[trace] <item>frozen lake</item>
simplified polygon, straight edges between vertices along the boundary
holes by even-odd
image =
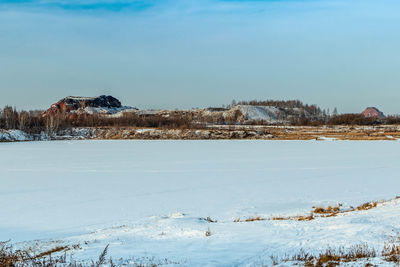
[[[0,143],[0,169],[1,173],[0,202],[0,240],[19,242],[39,239],[46,243],[56,239],[69,244],[88,242],[75,256],[83,258],[97,256],[102,247],[110,243],[110,255],[116,258],[125,257],[168,259],[186,265],[244,265],[269,259],[269,255],[290,252],[302,247],[313,249],[335,242],[347,244],[361,240],[380,243],[392,229],[400,229],[400,213],[395,206],[378,209],[359,214],[301,223],[268,221],[249,223],[234,223],[232,219],[259,216],[266,217],[309,213],[312,206],[341,204],[355,206],[368,201],[390,199],[400,194],[400,143],[394,141],[108,141],[60,141],[48,142]],[[214,225],[198,219],[208,216],[219,221]],[[209,228],[213,235],[207,238],[204,233]],[[390,208],[390,215],[384,213],[384,208]]]

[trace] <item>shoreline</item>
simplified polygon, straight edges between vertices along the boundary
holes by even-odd
[[[91,128],[87,127],[77,128],[70,128],[59,131],[57,134],[50,135],[45,133],[37,134],[28,134],[19,130],[0,130],[0,142],[42,141],[63,140],[312,140],[325,141],[348,140],[362,140],[367,141],[371,140],[396,141],[400,139],[400,125],[358,126],[343,125],[337,126],[268,126],[246,125],[213,125],[205,128],[149,128],[127,127],[99,127]]]

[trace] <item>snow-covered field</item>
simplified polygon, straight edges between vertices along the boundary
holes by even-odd
[[[400,143],[394,141],[160,141],[59,141],[51,142],[0,143],[0,240],[9,240],[21,247],[35,246],[45,249],[61,244],[79,244],[81,248],[73,251],[75,259],[95,259],[109,243],[109,256],[134,262],[149,263],[165,263],[164,258],[171,265],[177,263],[187,266],[231,266],[271,264],[270,255],[281,256],[295,254],[301,249],[316,252],[327,247],[348,246],[365,242],[378,249],[400,228],[400,198],[366,211],[357,211],[328,218],[319,218],[309,221],[276,221],[234,222],[238,217],[242,220],[253,217],[271,218],[275,216],[308,215],[313,206],[324,206],[342,203],[343,207],[356,206],[369,201],[395,198],[400,192]],[[208,217],[218,222],[212,223],[200,219]],[[205,236],[208,229],[212,236]]]

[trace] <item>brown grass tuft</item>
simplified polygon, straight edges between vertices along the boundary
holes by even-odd
[[[262,221],[266,220],[266,219],[259,216],[256,217],[251,217],[246,219],[245,222]]]
[[[369,210],[373,208],[376,208],[378,203],[379,202],[374,201],[376,202],[368,202],[361,205],[356,208],[356,210]]]
[[[286,262],[292,261],[297,262],[302,262],[306,266],[312,267],[327,266],[337,266],[341,264],[341,263],[356,262],[362,259],[368,259],[376,257],[376,252],[374,248],[370,248],[367,244],[361,244],[346,248],[342,247],[335,249],[329,247],[324,251],[317,255],[313,255],[301,249],[299,253],[289,258],[282,260]]]
[[[296,218],[298,222],[299,221],[309,221],[314,219],[314,215],[312,213],[308,216],[299,216]]]
[[[386,261],[395,263],[399,263],[400,261],[400,234],[398,233],[397,232],[397,236],[394,237],[393,236],[391,241],[385,243],[383,248],[382,251],[382,255]]]
[[[338,205],[333,207],[331,206],[326,207],[328,208],[320,207],[314,207],[313,212],[313,213],[318,214],[331,214],[340,212],[340,207],[343,205],[339,204]]]
[[[64,252],[69,250],[71,249],[67,246],[58,246],[54,248],[43,252],[35,256],[35,258],[42,258],[50,255],[54,253],[60,252]]]
[[[385,259],[386,261],[391,262],[396,262],[396,263],[400,262],[400,247],[399,245],[391,244],[385,244],[384,249],[383,247],[382,255]]]
[[[74,267],[99,266],[107,264],[111,264],[111,259],[106,261],[106,257],[108,246],[104,249],[96,263],[89,264],[78,263],[72,259],[72,255],[68,263],[66,252],[72,249],[77,249],[81,247],[78,245],[73,245],[72,247],[62,246],[58,246],[49,250],[44,251],[39,253],[35,255],[31,255],[31,250],[15,250],[11,244],[7,241],[5,242],[0,242],[0,266],[4,267],[27,266],[44,267],[63,266]],[[57,253],[63,253],[62,255],[52,256],[52,254]]]
[[[349,209],[342,209],[342,203],[335,206],[321,207],[317,207],[313,206],[311,214],[308,216],[303,215],[297,216],[292,216],[284,217],[280,216],[271,218],[268,220],[277,220],[275,221],[285,220],[309,221],[317,218],[323,218],[336,216],[340,214],[345,214],[351,212],[357,211],[368,210],[375,208],[380,204],[383,204],[389,201],[375,201],[371,202],[367,202],[355,208],[351,206]],[[252,220],[245,220],[248,221],[254,221]],[[267,220],[266,218],[262,220]],[[398,199],[397,197],[394,199]]]
[[[287,217],[273,217],[272,220],[279,221],[284,220],[288,220],[291,218]]]

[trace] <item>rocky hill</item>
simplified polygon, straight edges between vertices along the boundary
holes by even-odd
[[[375,107],[368,107],[361,113],[364,117],[369,118],[378,118],[382,119],[386,117],[385,116],[384,113],[380,111],[380,110]]]
[[[65,114],[72,119],[84,114],[92,114],[103,115],[112,118],[120,118],[130,114],[141,117],[163,118],[167,119],[174,118],[184,118],[188,119],[195,124],[198,123],[217,124],[254,124],[258,123],[277,124],[285,124],[300,118],[306,118],[312,120],[321,119],[321,112],[317,107],[304,105],[300,102],[273,102],[241,103],[229,108],[209,108],[182,110],[139,110],[131,107],[123,106],[119,100],[111,96],[102,95],[98,97],[81,97],[71,96],[64,98],[52,105],[48,110],[43,113],[43,116],[58,114]]]
[[[293,107],[281,107],[270,105],[259,105],[239,104],[227,109],[205,109],[197,110],[194,117],[201,121],[212,122],[217,122],[217,124],[224,122],[226,124],[255,124],[259,123],[276,124],[286,124],[292,121],[303,117],[312,120],[323,119],[323,114],[312,114],[308,111],[304,109]]]
[[[131,107],[122,106],[121,102],[117,99],[111,96],[102,95],[97,97],[85,97],[69,96],[64,98],[60,100],[56,103],[51,105],[51,107],[43,113],[43,116],[51,115],[60,113],[69,114],[67,113],[84,114],[94,114],[98,113],[103,114],[114,114],[123,110],[132,109]]]

